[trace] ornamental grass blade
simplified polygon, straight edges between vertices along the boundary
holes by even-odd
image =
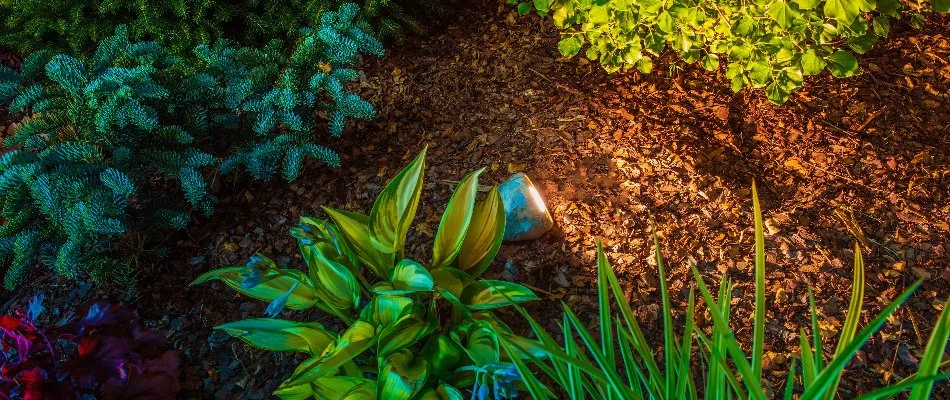
[[[708,354],[703,353],[707,356],[710,370],[714,367],[729,373],[722,373],[720,378],[721,382],[712,389],[707,389],[704,394],[704,398],[709,399],[728,399],[735,398],[743,400],[749,398],[740,384],[727,363],[728,359],[723,356],[715,360],[708,358]],[[712,341],[704,335],[701,331],[697,330],[694,333],[701,343],[708,348],[712,345]],[[707,373],[707,380],[711,374]],[[710,387],[708,380],[707,387]],[[717,363],[712,364],[713,360]]]
[[[711,337],[711,340],[704,340],[706,346],[709,350],[709,365],[707,375],[706,389],[707,397],[711,396],[714,398],[725,398],[727,390],[726,381],[726,376],[731,376],[732,372],[726,367],[725,341],[725,334],[714,325]],[[728,322],[731,301],[731,284],[724,276],[720,283],[718,297],[720,305],[726,305],[721,309],[723,319]],[[701,339],[705,339],[700,332],[696,332]]]
[[[719,371],[723,379],[727,381],[731,377],[736,376],[728,366],[728,351],[726,345],[726,341],[730,333],[714,326],[714,337],[718,361]],[[728,328],[731,317],[732,291],[734,287],[731,280],[724,275],[720,282],[718,301],[722,317]],[[727,387],[723,384],[723,396],[726,396],[728,392]]]
[[[925,377],[939,374],[939,368],[950,334],[950,298],[945,302],[942,311],[927,343],[924,354],[920,362],[917,375]],[[933,387],[934,381],[928,381],[914,385],[908,400],[925,400],[929,398]]]
[[[555,342],[552,347],[545,343],[551,337],[541,328],[539,336],[546,337],[536,346],[547,354],[556,368],[551,368],[533,353],[516,342],[511,340],[506,333],[498,331],[496,327],[484,321],[480,321],[481,326],[494,332],[497,336],[499,344],[507,354],[521,354],[535,365],[562,387],[567,388],[561,368],[565,366],[582,368],[589,367],[589,371],[585,370],[587,374],[599,374],[598,370],[584,360],[573,358],[566,355]],[[523,363],[519,357],[510,358],[525,380],[529,376],[534,377],[533,372]],[[541,383],[541,392],[545,393],[545,398],[549,398],[551,391]],[[549,356],[557,354],[563,360],[569,361],[558,361]],[[532,319],[528,322],[536,326],[536,322]],[[514,359],[518,359],[517,364]]]
[[[893,301],[886,306],[866,327],[857,333],[841,351],[836,353],[836,355],[818,375],[812,385],[806,387],[805,392],[800,398],[804,399],[816,399],[824,396],[840,378],[843,368],[854,355],[895,310],[901,304],[907,300],[913,292],[921,286],[923,280],[918,280]]]
[[[724,333],[724,344],[730,355],[732,360],[748,391],[749,397],[758,400],[765,400],[765,395],[760,382],[753,373],[752,368],[746,356],[742,351],[736,340],[735,336],[729,327],[727,321],[723,316],[722,311],[712,298],[709,291],[702,278],[694,264],[691,268],[694,277],[710,311],[715,327]]]
[[[525,387],[533,399],[544,400],[551,398],[549,395],[550,390],[536,378],[528,366],[518,357],[511,357],[510,360],[521,376]],[[510,344],[505,340],[498,341],[508,354],[516,354]]]
[[[531,290],[521,285],[505,281],[495,280],[478,280],[471,283],[464,288],[459,298],[464,305],[470,309],[475,310],[483,310],[508,306],[522,302],[540,300]]]
[[[603,262],[598,264],[598,268],[603,270],[603,275],[609,284],[612,295],[618,300],[618,307],[626,327],[623,331],[619,326],[617,332],[630,334],[629,341],[644,364],[648,373],[645,383],[653,396],[659,396],[663,391],[664,384],[663,378],[655,359],[655,356],[645,337],[629,304],[625,301],[620,301],[620,299],[626,299],[618,281],[606,257],[602,257]],[[601,260],[600,255],[597,259]]]
[[[788,375],[786,382],[786,386],[783,395],[783,400],[793,400],[794,388],[795,384],[795,375],[797,364],[795,359],[791,360]]]
[[[619,319],[615,319],[614,323],[618,332],[618,342],[622,360],[627,374],[627,379],[630,384],[631,388],[635,393],[639,394],[644,392],[644,388],[641,384],[646,385],[649,389],[649,383],[633,354],[632,348],[633,346],[628,337],[630,337],[629,333],[621,331],[622,327],[622,323]],[[654,397],[658,393],[647,393]]]
[[[572,324],[574,331],[578,333],[582,341],[597,364],[601,369],[609,387],[616,395],[623,399],[635,397],[631,390],[623,381],[621,377],[617,374],[616,365],[609,363],[605,355],[601,353],[600,348],[594,339],[577,316],[573,312],[570,308],[565,305],[564,308],[568,321]]]
[[[899,382],[873,391],[860,396],[857,400],[866,400],[889,399],[906,390],[929,386],[932,387],[935,382],[950,379],[950,373],[944,373],[938,375],[919,377],[912,375],[912,379],[906,379]],[[928,390],[928,396],[923,399],[930,399]]]
[[[562,383],[566,382],[567,384],[562,384],[570,398],[584,398],[583,376],[581,371],[575,365],[568,363],[564,363],[564,374],[561,375],[562,379]],[[574,357],[581,357],[582,353],[578,347],[573,335],[568,324],[562,324],[562,329],[564,337],[564,347],[568,355]]]
[[[814,294],[812,287],[809,285],[808,289],[810,314],[811,318],[813,341],[813,353],[816,370],[822,370],[824,367],[823,342],[818,322],[818,318]]]
[[[856,242],[854,250],[855,254],[851,298],[844,324],[839,339],[835,354],[836,357],[841,354],[854,338],[863,305],[864,289],[865,278],[863,256],[861,250],[860,244]],[[841,376],[840,373],[834,376],[831,381],[831,385],[822,398],[832,400],[839,384]]]
[[[602,247],[602,243],[598,240],[596,244],[597,250],[597,272],[598,300],[600,328],[600,339],[602,351],[606,355],[607,359],[612,365],[616,365],[614,340],[613,335],[613,325],[610,316],[610,293],[608,289],[608,284],[605,270],[610,268]]]
[[[490,330],[497,335],[498,340],[500,347],[502,342],[506,343],[510,347],[505,349],[506,354],[517,354],[529,360],[543,372],[562,385],[562,374],[550,366],[543,362],[544,361],[531,351],[508,337],[506,333],[499,331],[496,327],[484,322],[483,327]],[[549,356],[550,354],[557,353],[561,351],[560,347],[554,346],[550,346],[543,344],[538,344],[534,347],[543,351]],[[520,353],[509,353],[509,350],[514,350]],[[571,359],[573,363],[576,359]]]
[[[812,357],[813,351],[808,342],[804,329],[800,329],[800,335],[799,337],[801,349],[800,357],[802,361],[803,377],[803,385],[806,387],[810,387],[814,381],[817,374],[813,356]]]
[[[756,186],[753,180],[752,187],[755,239],[755,296],[753,330],[752,361],[752,371],[755,378],[760,381],[762,374],[762,366],[764,341],[765,321],[765,263],[764,240],[764,231],[761,206],[759,200]]]
[[[717,329],[719,344],[719,358],[722,372],[725,380],[729,385],[728,387],[724,386],[723,394],[723,398],[732,398],[734,394],[738,398],[744,400],[749,397],[744,388],[738,380],[728,364],[728,358],[729,354],[726,344],[732,333],[731,331],[723,331]],[[728,328],[731,318],[732,291],[734,286],[731,280],[723,277],[720,287],[719,300],[718,305],[721,309],[722,314]],[[731,388],[731,392],[727,389]]]
[[[677,372],[676,369],[677,350],[678,346],[673,332],[672,315],[667,283],[665,275],[665,267],[661,252],[658,238],[654,229],[653,233],[654,249],[654,256],[657,264],[659,279],[663,318],[665,380],[663,394],[663,398],[669,399],[673,398],[676,385]]]
[[[692,376],[690,368],[690,357],[691,353],[694,322],[695,292],[691,287],[688,298],[688,306],[684,331],[679,352],[679,358],[677,368],[677,375],[675,381],[677,382],[676,391],[676,398],[683,399],[687,398],[687,389],[691,389],[689,398],[696,399],[695,383]]]
[[[602,382],[607,382],[607,379],[601,371],[585,358],[574,357],[566,353],[550,335],[523,307],[516,303],[513,307],[527,320],[533,331],[538,338],[541,347],[545,349],[552,361],[556,360],[570,365],[582,371],[593,379]],[[554,379],[559,379],[559,374],[548,374]],[[563,320],[567,319],[566,314]],[[558,365],[555,361],[554,365]],[[529,353],[529,357],[532,357]]]

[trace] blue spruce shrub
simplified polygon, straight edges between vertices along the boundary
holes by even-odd
[[[308,157],[334,167],[340,164],[338,154],[319,144],[314,132],[326,122],[330,135],[341,135],[349,118],[370,119],[376,115],[372,105],[345,88],[359,74],[354,70],[363,55],[383,55],[382,45],[364,30],[356,19],[358,8],[348,3],[335,12],[324,12],[317,29],[302,29],[290,52],[279,40],[262,47],[235,47],[225,39],[195,47],[192,61],[170,55],[158,43],[131,41],[127,27],[121,26],[100,44],[88,63],[67,54],[37,52],[26,58],[19,72],[0,67],[0,103],[13,112],[30,112],[3,144],[12,149],[0,157],[0,267],[6,266],[4,285],[9,289],[19,284],[32,266],[43,262],[67,277],[90,272],[94,279],[108,279],[114,270],[117,241],[134,229],[153,227],[185,228],[195,212],[207,216],[213,212],[215,202],[207,178],[214,168],[225,174],[242,169],[255,179],[268,180],[279,174],[288,182],[298,178]],[[179,199],[167,195],[169,184],[180,188]]]
[[[115,26],[126,25],[131,38],[135,40],[154,40],[175,55],[187,55],[197,44],[213,42],[221,38],[239,39],[243,46],[262,45],[272,38],[293,36],[302,26],[317,26],[326,12],[337,10],[343,0],[226,0],[206,1],[170,0],[113,0],[103,1],[81,0],[0,0],[0,48],[12,49],[24,53],[40,48],[50,48],[58,51],[67,50],[84,56],[114,32]],[[435,0],[357,0],[361,7],[348,7],[341,14],[348,19],[357,14],[368,31],[384,38],[401,38],[406,31],[422,31],[418,17],[428,14],[440,4]]]

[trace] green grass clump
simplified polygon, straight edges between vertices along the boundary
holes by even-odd
[[[864,327],[858,329],[864,294],[864,265],[860,246],[856,245],[852,294],[845,322],[838,338],[834,355],[828,360],[823,353],[825,342],[820,333],[814,299],[809,289],[812,338],[802,329],[798,358],[792,361],[784,390],[779,394],[770,393],[763,385],[762,365],[765,324],[765,267],[763,226],[760,205],[753,185],[755,224],[755,294],[751,351],[746,353],[730,327],[732,283],[724,276],[715,297],[694,265],[691,269],[696,285],[690,289],[684,329],[678,331],[674,328],[665,267],[658,240],[654,234],[654,254],[658,270],[662,303],[663,334],[662,351],[658,358],[647,340],[598,242],[598,291],[600,322],[599,332],[591,332],[571,308],[565,305],[562,326],[563,342],[557,342],[524,308],[516,307],[529,322],[546,354],[530,358],[545,376],[572,399],[766,399],[770,398],[799,399],[834,399],[845,367],[855,354],[895,311],[923,282],[918,280],[892,301]],[[950,331],[950,300],[947,300],[930,337],[916,373],[894,384],[863,393],[860,400],[886,399],[909,390],[911,400],[929,399],[934,383],[950,378],[946,369],[950,363],[942,360]],[[536,400],[552,398],[540,380],[534,377],[527,364],[517,366]],[[694,323],[698,306],[695,296],[696,288],[712,320],[711,333],[707,334]],[[619,315],[611,311],[614,302]],[[505,343],[511,347],[517,347],[517,343]]]

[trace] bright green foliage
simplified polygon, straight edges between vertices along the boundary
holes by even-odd
[[[292,268],[280,268],[264,256],[254,256],[246,265],[210,271],[197,279],[193,285],[216,279],[244,294],[270,303],[266,311],[272,318],[285,307],[293,310],[318,309],[342,319],[349,326],[341,333],[331,332],[318,323],[265,318],[233,322],[217,327],[252,345],[266,350],[303,352],[311,355],[275,393],[283,399],[391,399],[460,400],[469,388],[481,398],[506,399],[517,396],[516,384],[522,379],[514,367],[535,352],[538,343],[516,335],[489,310],[538,299],[530,289],[511,282],[477,279],[496,256],[505,230],[504,207],[496,187],[481,201],[476,200],[479,170],[464,177],[449,202],[436,235],[432,263],[424,264],[404,257],[405,238],[420,199],[425,163],[425,150],[388,184],[375,202],[370,215],[325,208],[333,222],[303,216],[291,233],[298,239],[307,272]],[[521,350],[515,350],[503,343],[515,343]]]
[[[98,43],[112,35],[116,25],[127,25],[131,40],[156,40],[171,54],[188,55],[193,48],[202,43],[213,43],[219,39],[230,39],[244,46],[264,45],[274,38],[294,38],[301,27],[318,26],[323,13],[337,9],[344,2],[340,0],[291,0],[281,1],[247,0],[230,1],[220,0],[193,1],[179,0],[111,0],[103,1],[81,0],[12,0],[0,5],[0,20],[4,24],[0,34],[0,47],[18,50],[25,53],[43,49],[61,51],[68,50],[75,54],[86,55],[94,51]],[[363,28],[384,38],[402,35],[406,29],[420,30],[419,23],[411,14],[427,2],[417,0],[362,0],[360,18],[367,23]]]
[[[32,111],[32,115],[16,127],[4,144],[17,148],[0,157],[0,265],[10,265],[4,282],[8,288],[17,285],[31,266],[40,261],[53,265],[60,274],[72,276],[84,269],[104,278],[109,260],[102,256],[112,248],[114,239],[125,235],[135,222],[149,222],[173,228],[184,228],[194,210],[206,216],[212,213],[216,199],[207,192],[209,167],[217,166],[223,174],[242,166],[257,180],[267,180],[279,173],[289,182],[299,177],[305,158],[312,157],[334,167],[340,163],[336,153],[316,143],[315,128],[325,116],[332,135],[340,135],[348,118],[371,119],[376,114],[372,105],[346,90],[346,83],[356,78],[354,67],[362,54],[382,55],[382,45],[353,22],[358,7],[344,4],[338,12],[324,13],[318,29],[304,29],[289,55],[277,40],[262,48],[232,48],[225,40],[195,48],[197,61],[184,65],[155,42],[131,42],[124,26],[102,42],[88,64],[68,55],[37,52],[26,59],[20,72],[0,68],[0,104],[7,102],[11,112]],[[170,185],[180,186],[183,201],[164,194]]]
[[[803,328],[799,337],[801,345],[797,360],[793,359],[786,387],[779,393],[770,394],[762,387],[761,346],[764,331],[765,285],[764,237],[758,200],[753,184],[757,255],[755,264],[756,288],[752,354],[745,354],[730,326],[733,286],[726,276],[720,284],[717,297],[713,297],[695,266],[691,268],[702,302],[712,321],[711,332],[694,325],[696,312],[701,312],[694,300],[695,289],[690,289],[683,333],[674,331],[665,266],[658,240],[654,234],[654,255],[658,270],[663,322],[663,354],[658,358],[648,342],[598,241],[598,284],[600,319],[599,338],[595,336],[568,306],[564,305],[563,344],[557,342],[521,306],[516,308],[527,318],[539,340],[544,357],[535,357],[530,360],[572,399],[699,399],[743,399],[794,398],[797,379],[801,378],[801,399],[833,399],[845,366],[886,320],[923,283],[918,281],[896,298],[862,329],[858,329],[863,300],[864,266],[860,247],[856,245],[852,297],[833,357],[826,360],[813,297],[809,291],[813,340],[809,341]],[[950,361],[941,363],[950,333],[950,300],[948,300],[928,342],[918,372],[895,384],[863,394],[859,400],[891,398],[910,389],[912,399],[928,399],[934,383],[950,378]],[[540,382],[531,376],[527,365],[519,365],[527,387],[537,387],[532,393],[535,399],[549,399]],[[699,361],[695,360],[694,346],[698,348]],[[616,303],[617,313],[611,311],[612,302]],[[800,377],[797,367],[800,360]]]
[[[689,0],[536,0],[520,3],[518,9],[523,15],[534,7],[541,16],[551,15],[556,26],[565,32],[557,47],[564,56],[573,57],[587,44],[585,54],[590,60],[598,60],[607,71],[635,68],[644,73],[652,72],[654,58],[660,56],[668,47],[688,63],[698,62],[708,71],[717,71],[722,64],[734,92],[746,87],[765,88],[768,99],[776,104],[784,103],[792,92],[802,87],[804,77],[818,74],[827,69],[834,76],[839,78],[857,75],[859,67],[853,53],[864,54],[889,33],[889,19],[900,16],[902,5],[898,0],[756,0],[752,1],[722,0],[707,1]],[[946,12],[950,4],[945,0],[932,0],[934,11]],[[514,5],[519,0],[507,0]]]

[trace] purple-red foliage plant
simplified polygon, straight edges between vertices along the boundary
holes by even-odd
[[[131,399],[154,400],[174,399],[179,388],[178,377],[178,354],[173,350],[165,350],[166,335],[140,327],[136,313],[127,308],[102,302],[94,303],[82,308],[78,315],[83,316],[61,325],[42,328],[37,326],[37,319],[43,310],[41,294],[31,300],[27,308],[18,310],[12,315],[0,316],[0,400],[54,400]]]

